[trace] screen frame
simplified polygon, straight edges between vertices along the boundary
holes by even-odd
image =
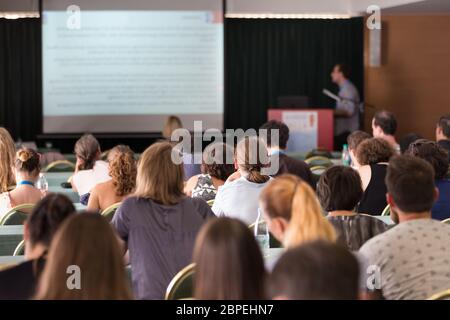
[[[44,66],[43,61],[44,57],[43,34],[43,0],[38,0],[40,36],[41,55],[40,64],[40,85],[41,97],[40,101],[41,107],[41,135],[51,136],[52,135],[80,135],[86,132],[45,132],[44,127],[44,83],[43,79],[44,75]],[[221,0],[222,13],[223,29],[222,35],[223,39],[223,91],[222,100],[223,106],[221,123],[222,127],[220,131],[225,132],[225,122],[227,110],[227,74],[226,35],[227,30],[226,25],[226,0]],[[161,131],[121,132],[123,131],[111,132],[97,132],[96,130],[95,134],[102,135],[138,135],[147,134],[154,135],[156,134],[161,135]]]

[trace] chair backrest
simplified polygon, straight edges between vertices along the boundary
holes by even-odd
[[[118,202],[113,204],[101,212],[101,215],[105,217],[108,221],[111,221],[117,209],[122,203],[123,202]]]
[[[381,216],[390,216],[390,205],[388,204],[383,211],[382,210]]]
[[[23,204],[17,206],[13,208],[4,215],[0,221],[0,225],[22,225],[25,221],[27,219],[28,215],[27,211],[29,211],[34,208],[34,204]]]
[[[71,172],[75,171],[75,165],[71,162],[67,160],[59,160],[52,162],[45,167],[43,171],[44,172]]]
[[[332,158],[332,156],[331,152],[325,149],[319,148],[318,149],[314,149],[310,151],[306,154],[306,159],[307,159],[318,156],[321,157],[330,158],[328,159]]]
[[[319,166],[327,167],[327,168],[333,165],[333,163],[329,158],[321,156],[314,156],[312,157],[305,160],[305,161],[310,167]]]
[[[441,221],[441,222],[446,224],[450,224],[450,218],[448,218],[446,219]]]
[[[23,239],[17,246],[14,251],[13,256],[23,256],[25,253],[25,242]]]
[[[269,232],[269,248],[281,248],[283,247],[281,243],[274,237],[270,231]],[[256,225],[256,223],[252,223],[249,227],[249,228],[253,235],[254,233],[254,229]],[[261,224],[262,223],[267,223],[263,220],[261,220],[257,223]]]
[[[433,295],[426,300],[450,300],[450,289],[443,291],[439,293]]]
[[[168,286],[165,296],[165,300],[176,300],[192,298],[194,289],[193,278],[195,271],[195,264],[191,264],[179,271],[171,281]]]

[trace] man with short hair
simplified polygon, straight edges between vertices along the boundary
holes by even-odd
[[[435,186],[433,167],[424,160],[407,155],[393,157],[389,163],[386,179],[387,191],[387,200],[391,208],[391,217],[398,225],[366,242],[359,251],[361,255],[367,259],[366,263],[374,272],[375,281],[370,283],[378,290],[372,291],[372,296],[381,294],[387,299],[425,299],[436,293],[450,288],[450,226],[431,219],[431,209],[438,196],[438,192]]]
[[[383,139],[389,143],[391,147],[395,150],[397,154],[401,153],[400,145],[398,144],[394,135],[395,135],[397,128],[397,122],[395,117],[393,113],[386,111],[382,111],[375,114],[374,118],[372,120],[372,131],[373,137]]]
[[[450,114],[447,115],[443,116],[439,119],[439,120],[436,127],[436,140],[439,145],[446,150],[449,155],[449,164],[450,162]]]
[[[359,121],[359,107],[360,99],[358,91],[354,84],[349,80],[351,72],[349,66],[342,63],[340,63],[335,65],[331,74],[332,82],[339,86],[339,90],[338,95],[341,100],[336,103],[336,108],[334,112],[335,118],[335,142],[334,146],[335,150],[341,150],[344,143],[346,143],[347,136],[352,132],[359,129],[360,124]]]
[[[359,265],[355,256],[342,246],[336,244],[319,241],[311,242],[289,250],[281,256],[274,268],[269,278],[269,294],[272,299],[283,300],[354,300],[358,299],[359,287]]]
[[[277,176],[286,173],[294,174],[315,188],[314,186],[312,174],[308,166],[305,162],[293,158],[286,155],[285,151],[287,147],[287,143],[289,138],[289,129],[285,123],[275,120],[270,120],[259,128],[267,130],[267,140],[266,142],[271,156],[278,155],[279,157],[279,169],[275,176]],[[272,138],[272,130],[278,130],[279,141],[275,141]]]
[[[371,135],[365,132],[360,130],[357,130],[353,132],[347,137],[347,143],[350,156],[353,168],[358,169],[360,166],[356,156],[356,150],[360,143],[366,140],[371,138]]]

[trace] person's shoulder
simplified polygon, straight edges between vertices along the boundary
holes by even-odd
[[[11,281],[16,281],[14,280],[22,279],[28,276],[32,276],[33,274],[33,260],[29,260],[31,261],[26,261],[18,264],[14,266],[9,267],[0,271],[0,287]]]
[[[394,227],[372,238],[363,244],[359,251],[364,255],[369,256],[374,254],[381,258],[382,254],[387,253],[387,245],[391,243],[393,238],[398,234],[400,230]]]
[[[112,182],[111,180],[107,180],[109,181],[99,183],[95,185],[91,192],[96,192],[99,194],[104,193],[102,192],[108,191],[112,188],[113,188]]]

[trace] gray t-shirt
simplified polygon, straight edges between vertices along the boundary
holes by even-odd
[[[124,201],[115,214],[112,223],[121,238],[128,242],[131,266],[133,292],[136,299],[163,299],[167,286],[175,275],[192,261],[192,252],[196,236],[200,228],[207,218],[215,216],[207,204],[203,199],[185,197],[177,205],[161,205],[149,199],[130,197]]]
[[[336,109],[346,110],[352,115],[349,117],[339,117],[335,119],[335,135],[339,135],[347,131],[352,132],[359,129],[359,107],[360,99],[359,94],[356,88],[353,83],[347,80],[340,86],[338,96],[345,100],[337,102]]]
[[[391,300],[406,299],[410,300],[425,299],[436,293],[450,288],[450,226],[435,220],[427,219],[418,219],[401,223],[389,230],[371,239],[362,246],[359,252],[366,258],[368,266],[379,267],[379,282],[384,298]]]

